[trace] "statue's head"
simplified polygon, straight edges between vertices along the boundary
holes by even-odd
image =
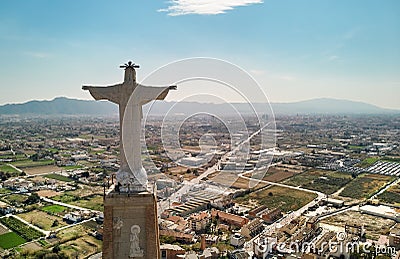
[[[126,83],[130,82],[128,83],[136,83],[136,72],[134,68],[132,67],[127,67],[125,70],[124,82]]]
[[[124,82],[127,83],[136,83],[136,73],[135,68],[139,68],[139,65],[137,65],[131,61],[127,62],[129,63],[125,63],[125,64],[120,66],[120,68],[124,68],[125,70]]]

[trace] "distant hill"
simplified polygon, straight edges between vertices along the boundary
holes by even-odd
[[[351,101],[347,100],[326,98],[320,98],[290,103],[276,103],[272,104],[274,112],[278,114],[292,114],[296,113],[301,114],[388,114],[392,113],[395,114],[399,114],[400,110],[387,109],[381,108],[377,106],[362,102]]]
[[[80,100],[67,98],[63,97],[58,97],[54,99],[49,101],[37,101],[35,100],[20,104],[7,104],[0,107],[0,114],[5,115],[9,115],[13,114],[17,115],[30,115],[28,114],[37,115],[91,115],[110,114],[117,113],[117,106],[109,102],[105,101]]]
[[[0,115],[114,115],[119,112],[116,105],[106,101],[82,100],[72,99],[63,97],[59,97],[49,101],[31,101],[20,104],[8,104],[0,106]],[[297,102],[287,103],[270,103],[275,114],[400,114],[400,110],[396,110],[384,109],[367,103],[344,100],[324,98],[315,99]],[[228,104],[217,104],[190,102],[179,103],[171,102],[155,102],[151,108],[152,114],[164,114],[173,107],[172,113],[187,114],[191,114],[200,110],[212,113],[229,115],[235,109],[242,114],[247,114],[252,113],[252,109],[261,111],[265,110],[266,104],[255,103],[252,107],[247,104],[240,103]],[[145,105],[144,112],[148,111],[149,105]]]

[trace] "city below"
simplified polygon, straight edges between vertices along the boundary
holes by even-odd
[[[182,125],[176,125],[180,118],[167,120],[156,116],[147,118],[142,143],[142,161],[149,178],[148,190],[154,190],[158,201],[158,217],[161,258],[398,258],[400,249],[400,117],[394,114],[378,115],[277,115],[268,127],[261,126],[257,117],[244,116],[245,132],[238,130],[233,134],[225,122],[234,120],[228,116],[222,119],[199,113],[185,120]],[[115,116],[35,116],[1,115],[0,121],[0,258],[101,258],[103,231],[103,198],[115,182],[115,174],[119,167],[119,119]],[[162,137],[162,128],[178,130],[179,146],[175,147]]]

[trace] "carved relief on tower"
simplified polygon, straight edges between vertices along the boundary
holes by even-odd
[[[119,236],[121,233],[121,228],[123,227],[123,223],[124,224],[122,219],[120,218],[122,217],[114,217],[113,220],[113,228]]]
[[[133,225],[131,226],[130,243],[130,249],[129,258],[142,257],[143,257],[144,254],[143,249],[140,248],[140,242],[139,238],[140,228],[138,225]]]

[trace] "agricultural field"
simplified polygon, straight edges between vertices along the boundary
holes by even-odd
[[[88,235],[85,235],[81,237],[74,240],[69,241],[65,243],[60,246],[62,250],[68,257],[69,258],[86,258],[91,255],[101,252],[102,248],[102,241],[98,240],[92,236]]]
[[[15,205],[24,203],[27,200],[28,196],[21,194],[10,194],[0,198],[4,201],[10,204]]]
[[[239,177],[237,173],[228,172],[224,171],[217,171],[208,175],[207,179],[212,182],[215,183],[228,187],[231,187],[235,189],[243,189],[254,188],[258,189],[259,188],[264,187],[268,184],[262,183],[257,182],[259,181],[250,181],[249,179],[241,178]],[[244,176],[250,177],[250,175],[246,175]]]
[[[0,164],[0,172],[9,173],[18,173],[20,172],[11,166],[6,164],[2,164],[1,166]]]
[[[352,180],[352,176],[350,174],[333,171],[315,170],[312,170],[299,174],[283,182],[283,183],[294,186],[300,186],[304,188],[318,191],[327,194],[332,194],[347,184]]]
[[[37,193],[40,197],[44,197],[51,198],[55,196],[60,195],[60,192],[59,192],[52,190],[39,190],[41,191],[37,191]]]
[[[62,171],[70,170],[74,170],[83,168],[83,166],[79,165],[72,165],[70,166],[63,166],[58,169],[60,170],[64,170]]]
[[[101,195],[91,195],[89,196],[83,197],[78,200],[70,202],[68,203],[70,204],[81,207],[99,211],[103,211],[104,207],[103,206],[103,196]]]
[[[378,157],[368,157],[366,158],[358,164],[358,166],[364,168],[368,167],[372,165],[379,160],[381,159]]]
[[[26,159],[26,155],[24,154],[17,154],[13,155],[13,153],[9,152],[0,152],[0,159],[7,159],[18,160],[22,160]]]
[[[92,186],[80,184],[78,184],[78,188],[76,190],[65,192],[66,193],[75,196],[79,197],[83,197],[91,195],[98,194],[102,195],[103,193],[103,187],[101,186]]]
[[[6,227],[4,226],[0,223],[0,235],[10,232],[10,230]]]
[[[231,187],[239,189],[245,189],[249,188],[249,180],[239,178],[238,175],[233,173],[221,171],[217,171],[208,175],[208,179],[214,183],[218,183],[219,184],[227,187]]]
[[[25,168],[24,171],[26,174],[31,175],[36,175],[41,174],[50,173],[58,171],[60,171],[60,168],[54,165],[43,165],[45,166],[40,166]]]
[[[47,231],[54,230],[67,225],[68,224],[64,222],[61,217],[56,217],[58,216],[51,215],[43,211],[35,210],[29,212],[21,214],[18,214],[19,217],[32,224],[38,227],[39,228]]]
[[[74,181],[73,180],[65,176],[53,173],[51,174],[46,175],[43,177],[53,179],[61,181],[70,182]]]
[[[316,194],[287,188],[283,187],[274,186],[260,191],[253,192],[242,197],[237,197],[234,201],[238,203],[249,204],[255,202],[261,205],[265,205],[269,208],[280,208],[284,212],[293,211],[299,209],[313,200],[318,196]]]
[[[8,227],[10,229],[15,232],[26,240],[28,241],[36,239],[42,237],[43,235],[42,233],[28,226],[19,220],[11,216],[10,217],[6,217],[0,218],[0,222],[4,225]]]
[[[68,208],[60,205],[50,205],[48,206],[42,207],[41,210],[50,214],[59,214],[65,212],[69,210]]]
[[[395,184],[397,185],[392,186],[387,190],[383,193],[378,196],[378,199],[385,203],[394,204],[392,205],[400,206],[400,183]]]
[[[10,232],[0,235],[0,247],[4,249],[9,249],[20,245],[26,242],[26,240],[22,237],[17,234],[18,233],[13,232]]]
[[[89,234],[88,229],[81,224],[79,225],[73,226],[69,228],[64,229],[57,233],[57,242],[61,243],[61,244],[78,238],[83,236]]]
[[[43,246],[42,248],[41,242],[46,242],[43,240],[39,240],[35,242],[32,242],[25,244],[22,246],[21,247],[22,250],[28,251],[32,253],[33,252],[43,249]]]
[[[345,186],[344,190],[340,194],[340,196],[353,198],[358,199],[368,198],[371,196],[381,188],[394,179],[393,177],[389,176],[374,174],[362,174]]]
[[[366,232],[367,238],[371,238],[374,240],[378,240],[380,235],[387,235],[391,227],[397,223],[393,220],[380,218],[366,214],[363,214],[357,211],[348,211],[323,219],[320,223],[343,227],[347,224],[353,224],[358,225],[361,223],[365,223],[364,225]]]
[[[6,188],[0,188],[0,194],[6,194],[11,193],[11,190],[10,190]]]
[[[259,189],[264,187],[268,185],[268,184],[261,182],[259,182],[256,178],[255,180],[251,180],[243,178],[237,178],[237,180],[233,183],[231,187],[233,188],[240,189],[246,189],[250,188],[255,189]]]
[[[303,172],[303,168],[302,168],[298,166],[295,167],[290,165],[276,165],[278,166],[269,167],[268,170],[263,178],[263,180],[269,181],[272,182],[280,182],[286,179]]]
[[[21,168],[35,167],[39,166],[52,165],[54,164],[54,160],[48,159],[50,160],[43,160],[33,161],[29,159],[25,159],[27,160],[23,160],[12,162],[10,163],[17,167],[23,169]]]
[[[64,194],[52,197],[53,200],[62,202],[77,206],[94,210],[103,211],[103,196],[98,194],[88,195],[90,196],[81,197],[68,193],[64,193]]]

